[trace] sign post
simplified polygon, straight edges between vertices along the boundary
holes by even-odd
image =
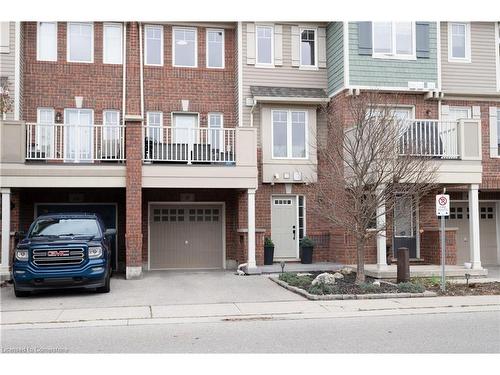
[[[449,195],[445,194],[437,194],[436,197],[436,216],[440,217],[441,245],[441,266],[442,270],[441,281],[441,290],[445,292],[445,260],[446,248],[445,242],[446,238],[445,233],[445,217],[449,217],[450,207],[450,202]]]

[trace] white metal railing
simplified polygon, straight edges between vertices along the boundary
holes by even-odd
[[[105,161],[125,161],[125,125],[100,125],[100,124],[88,125],[50,124],[26,123],[26,160],[58,160],[77,163],[82,162]]]
[[[458,143],[459,127],[459,121],[422,120],[405,120],[401,123],[399,147],[399,155],[426,156],[444,159],[460,159]]]
[[[191,164],[196,163],[210,163],[235,164],[235,128],[206,128],[198,127],[194,128],[184,127],[147,126],[143,126],[143,158],[145,162],[160,162],[183,163]]]

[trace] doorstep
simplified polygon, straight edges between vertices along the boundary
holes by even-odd
[[[331,262],[320,262],[309,264],[303,264],[299,262],[285,262],[284,272],[313,272],[332,271],[336,271],[342,268],[345,265]],[[282,273],[281,262],[276,262],[271,265],[263,265],[257,267],[261,273],[265,274],[278,273]]]

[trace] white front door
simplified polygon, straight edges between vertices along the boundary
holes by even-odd
[[[173,119],[174,127],[173,131],[173,135],[174,143],[187,144],[191,145],[197,141],[196,132],[195,128],[197,127],[198,117],[197,115],[189,114],[174,114]]]
[[[64,157],[65,161],[78,162],[92,161],[93,157],[93,111],[89,109],[65,109],[65,116],[64,149]]]
[[[299,235],[297,215],[297,201],[296,196],[273,196],[272,199],[271,237],[275,245],[274,254],[274,258],[298,258],[298,247]]]

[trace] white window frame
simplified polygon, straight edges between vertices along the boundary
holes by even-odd
[[[274,160],[305,160],[309,159],[309,149],[308,145],[309,141],[309,114],[307,109],[276,108],[271,110],[271,117],[270,121],[271,123],[271,158]],[[274,112],[287,112],[287,157],[276,157],[274,154],[274,128],[273,117]],[[305,157],[293,157],[293,151],[292,128],[292,112],[301,112],[305,113]]]
[[[198,66],[198,32],[197,28],[191,27],[173,27],[172,30],[172,66],[174,67],[191,68],[197,68]],[[175,64],[175,55],[176,51],[175,44],[175,31],[178,30],[183,30],[194,31],[195,35],[195,48],[194,61],[194,65],[179,65]]]
[[[149,25],[144,25],[144,65],[149,66],[163,66],[164,64],[164,29],[162,25],[158,25],[148,24]],[[160,64],[147,63],[147,59],[148,41],[146,30],[149,29],[159,29],[160,31]]]
[[[120,110],[109,109],[108,110],[104,110],[102,113],[102,124],[103,126],[102,139],[107,141],[114,140],[119,140],[120,138],[120,132],[118,126],[120,126]],[[115,113],[117,116],[117,123],[116,125],[108,124],[106,122],[106,114],[108,113]],[[109,125],[116,126],[116,128],[112,130],[111,134],[116,135],[116,139],[115,137],[108,138],[108,133],[106,130],[106,126]]]
[[[119,23],[104,23],[103,26],[103,64],[123,65],[123,25]],[[119,27],[120,29],[120,62],[112,62],[106,61],[106,37],[105,39],[106,29],[106,28],[110,27]]]
[[[55,110],[53,107],[37,107],[37,125],[41,124],[44,125],[54,125],[54,126],[45,128],[44,135],[48,136],[50,145],[49,146],[45,145],[45,149],[50,149],[48,157],[52,158],[55,154]],[[52,114],[52,122],[46,124],[41,122],[41,114],[40,116],[41,111],[50,111]],[[36,132],[36,142],[40,147],[41,143],[42,134],[40,132]]]
[[[92,22],[67,22],[67,26],[66,31],[67,35],[66,36],[67,41],[66,45],[67,49],[67,62],[84,63],[88,64],[93,63],[94,63],[94,23]],[[70,25],[74,25],[72,24],[85,25],[90,25],[91,27],[91,57],[90,61],[71,60],[70,55],[70,43]]]
[[[68,156],[70,149],[71,142],[70,139],[71,129],[66,129],[64,133],[64,142],[63,153],[65,162],[94,162],[94,133],[95,129],[94,124],[94,110],[87,108],[64,108],[64,126],[71,126],[68,121],[69,116],[69,112],[78,112],[80,117],[80,113],[85,112],[90,113],[90,141],[88,145],[90,149],[90,159],[80,159],[78,153],[77,153],[75,158],[69,158]],[[77,148],[79,152],[82,144],[80,141],[80,135],[78,135],[74,138],[78,139],[78,146]],[[78,124],[78,125],[82,126],[82,124]]]
[[[258,67],[262,67],[273,68],[274,66],[274,25],[264,24],[256,24],[255,27],[255,66]],[[263,63],[259,62],[259,58],[258,37],[258,29],[261,28],[270,28],[271,30],[271,38],[270,36],[271,42],[271,62],[269,63]]]
[[[224,69],[225,67],[225,30],[223,29],[208,28],[206,31],[206,67],[212,69]],[[211,32],[222,32],[222,66],[210,66],[209,63],[209,47],[208,34]]]
[[[211,145],[212,143],[212,133],[210,129],[220,129],[218,137],[219,147],[220,145],[219,151],[223,152],[225,150],[224,133],[224,117],[222,112],[209,112],[207,115],[207,125],[209,129],[208,132],[208,141]],[[212,116],[220,116],[220,123],[221,121],[220,127],[213,128],[211,125],[211,120]]]
[[[37,61],[57,61],[58,53],[58,22],[37,22]],[[42,23],[51,23],[55,24],[55,42],[54,40],[55,46],[55,58],[51,59],[41,59],[40,56],[40,35],[41,37],[40,28],[40,24]]]
[[[468,117],[464,119],[472,119],[472,107],[468,106],[449,106],[448,115],[449,116],[450,116],[452,111],[455,110],[460,111],[462,110],[467,111],[467,115]],[[456,120],[452,120],[450,121],[454,121]],[[457,120],[458,122],[458,119]]]
[[[150,137],[150,129],[151,131],[150,124],[150,117],[149,119],[150,114],[159,114],[160,116],[160,129],[158,142],[163,143],[164,133],[164,123],[163,112],[161,111],[147,111],[146,114],[146,137]]]
[[[448,62],[471,63],[471,27],[470,22],[448,22]],[[461,58],[461,57],[453,57],[452,34],[452,25],[465,25],[465,57]]]
[[[375,58],[387,59],[406,60],[416,60],[416,26],[415,22],[411,22],[412,30],[412,54],[397,54],[396,49],[396,23],[402,23],[398,21],[391,21],[392,41],[392,51],[389,53],[380,53],[375,52],[375,35],[374,28],[376,22],[372,22],[372,57]]]
[[[299,51],[299,68],[302,69],[314,69],[312,70],[318,69],[318,33],[317,28],[308,27],[304,27],[299,29],[300,46]],[[313,31],[314,33],[314,65],[306,65],[302,64],[302,32],[305,31]]]

